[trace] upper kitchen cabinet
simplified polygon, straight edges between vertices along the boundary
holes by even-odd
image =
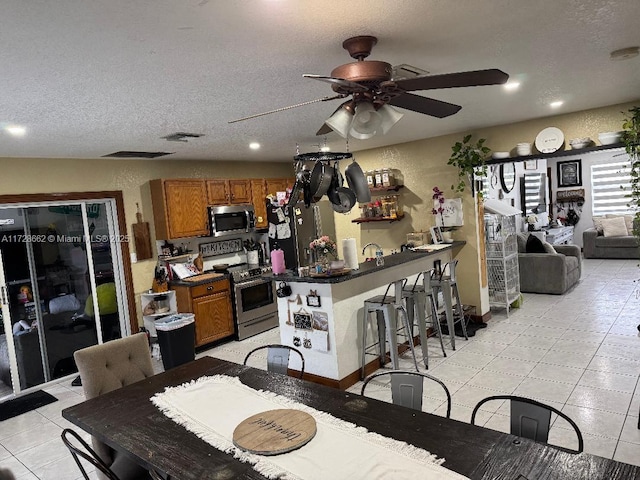
[[[266,185],[266,194],[275,196],[277,191],[286,191],[287,188],[293,188],[295,178],[269,178],[265,179]]]
[[[251,203],[251,182],[247,179],[212,179],[206,181],[207,196],[208,204],[213,205],[242,204],[246,204]]]
[[[266,185],[264,179],[254,179],[250,181],[251,185],[251,192],[255,215],[256,228],[265,228],[268,226],[266,204],[265,200],[267,195],[266,190]]]
[[[175,179],[169,180],[157,179],[150,181],[150,186],[156,235],[156,239],[172,239],[205,235],[209,234],[207,203],[207,185],[203,179]]]

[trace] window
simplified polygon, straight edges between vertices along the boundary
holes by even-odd
[[[631,181],[629,160],[625,156],[622,160],[599,164],[591,165],[592,207],[592,216],[598,216],[608,214],[625,214],[629,213],[629,208],[627,205],[631,199],[627,196],[631,194]]]

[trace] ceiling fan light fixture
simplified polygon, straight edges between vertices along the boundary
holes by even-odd
[[[339,109],[330,117],[325,122],[330,128],[344,138],[347,138],[352,125],[354,118],[354,116],[344,105]]]
[[[376,110],[372,103],[367,101],[359,103],[358,104],[355,109],[355,113],[349,134],[353,137],[359,139],[367,139],[373,137],[381,127],[382,123],[382,115]]]
[[[381,117],[381,131],[384,136],[404,115],[396,109],[390,106],[386,105],[382,105],[377,111]]]

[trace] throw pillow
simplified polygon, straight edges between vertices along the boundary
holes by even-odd
[[[624,215],[623,217],[625,221],[625,224],[627,229],[628,235],[632,235],[633,233],[633,227],[634,215]]]
[[[604,237],[628,236],[628,234],[624,218],[622,217],[617,217],[613,218],[607,218],[602,221]]]
[[[553,245],[547,242],[542,242],[543,247],[545,251],[545,253],[553,254],[557,254],[557,252],[553,246]]]
[[[517,247],[518,253],[526,253],[527,236],[528,238],[529,234],[526,233],[518,233],[517,236]]]
[[[526,246],[526,253],[546,253],[544,248],[543,243],[539,238],[534,235],[529,235]]]
[[[594,227],[598,232],[600,234],[604,233],[603,232],[602,220],[606,219],[606,216],[602,215],[604,216],[596,216],[592,217]]]

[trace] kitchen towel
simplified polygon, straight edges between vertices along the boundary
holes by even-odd
[[[164,414],[214,447],[252,465],[255,470],[268,478],[313,480],[366,478],[397,479],[411,478],[447,480],[458,480],[467,478],[440,465],[445,461],[425,450],[406,443],[371,432],[366,429],[272,392],[255,390],[241,383],[237,377],[216,375],[209,377],[203,377],[180,386],[166,388],[164,392],[155,395],[150,399]],[[235,447],[232,442],[233,432],[237,425],[250,416],[266,411],[284,408],[294,408],[308,413],[316,420],[317,435],[307,444],[299,449],[282,455],[266,456],[252,454]]]
[[[354,270],[359,268],[358,253],[357,254],[356,238],[347,238],[342,240],[343,257],[345,262],[345,266],[350,269]]]

